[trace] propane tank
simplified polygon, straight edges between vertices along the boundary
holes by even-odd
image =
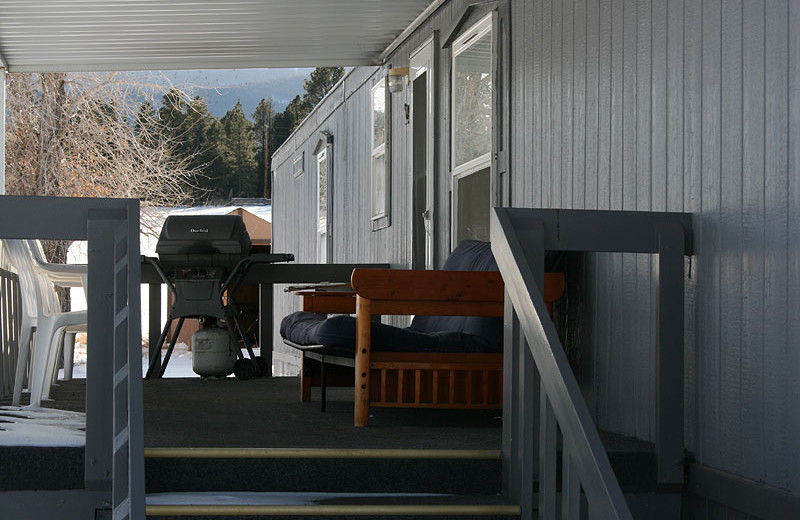
[[[224,377],[232,373],[234,364],[237,358],[236,343],[226,328],[219,327],[215,324],[209,325],[201,322],[201,328],[192,335],[192,368],[195,373],[203,377]]]

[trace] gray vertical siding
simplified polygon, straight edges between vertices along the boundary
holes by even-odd
[[[791,0],[511,0],[511,190],[513,206],[691,212],[695,215],[696,255],[687,263],[686,342],[686,442],[700,462],[800,494],[800,386],[794,383],[800,371],[800,178],[800,1]],[[408,265],[408,145],[403,107],[409,91],[392,95],[392,226],[377,232],[370,232],[370,137],[369,92],[375,68],[355,68],[275,155],[274,250],[294,252],[302,263],[315,261],[315,165],[312,151],[323,128],[334,134],[332,262],[376,261]],[[598,254],[586,258],[584,335],[583,388],[601,427],[647,439],[654,439],[656,264],[649,256]],[[450,195],[449,132],[450,50],[436,49],[436,260],[439,266],[450,249]],[[410,52],[439,30],[440,44],[464,10],[456,1],[443,5],[389,59],[393,66],[406,66]],[[276,320],[299,304],[276,289]],[[306,173],[294,180],[290,162],[301,149],[306,153]]]
[[[787,135],[788,149],[788,230],[788,303],[789,317],[786,327],[786,335],[790,340],[786,346],[786,363],[790,374],[800,373],[800,348],[796,345],[800,334],[800,320],[797,313],[800,308],[800,255],[796,252],[800,251],[800,174],[800,97],[800,40],[797,36],[797,29],[800,25],[800,6],[797,1],[789,4],[789,13],[787,19],[791,32],[789,40],[789,72],[788,111],[789,122]],[[789,385],[787,398],[789,406],[788,429],[795,439],[800,431],[800,415],[797,411],[800,406],[800,385]],[[788,476],[791,487],[796,493],[800,482],[800,451],[795,447],[788,455]]]
[[[317,260],[316,241],[316,158],[312,153],[324,129],[334,136],[331,177],[333,209],[331,239],[334,243],[330,262],[385,262],[400,264],[405,263],[405,222],[393,214],[392,226],[376,232],[371,232],[370,215],[370,182],[371,138],[370,89],[378,68],[357,68],[350,73],[278,151],[273,159],[274,193],[273,250],[295,253],[296,262],[313,263]],[[406,158],[392,154],[392,197],[393,211],[405,204],[404,174]],[[295,352],[281,344],[276,332],[275,347],[279,373],[294,373],[297,369],[297,357]],[[275,317],[278,322],[283,316],[299,308],[299,298],[283,293],[283,287],[275,287]],[[292,169],[293,160],[301,153],[305,153],[305,172],[295,179]],[[396,114],[402,114],[402,101],[392,98]],[[393,116],[392,130],[395,134],[401,131],[398,118]]]
[[[800,371],[799,279],[800,191],[798,184],[800,112],[800,20],[797,0],[536,0],[512,3],[512,148],[513,202],[514,206],[694,212],[696,255],[687,266],[687,436],[689,447],[701,462],[799,493],[800,489],[800,394],[795,381]],[[644,438],[653,439],[655,264],[648,256],[598,254],[589,258],[587,322],[590,375],[587,392],[601,427]]]
[[[333,185],[333,253],[330,262],[386,262],[402,267],[409,266],[409,214],[410,210],[408,132],[403,105],[410,102],[408,88],[391,95],[391,227],[371,232],[370,187],[371,138],[370,89],[379,75],[387,72],[381,68],[360,67],[351,71],[338,86],[312,113],[273,157],[274,192],[273,203],[273,251],[294,252],[297,262],[316,262],[316,162],[312,154],[321,130],[328,130],[334,137],[331,181]],[[435,183],[435,252],[436,264],[440,266],[450,250],[449,206],[451,185],[449,153],[449,116],[450,50],[440,46],[436,49],[439,66],[436,72],[436,125],[434,130],[439,147],[434,155],[436,174]],[[436,31],[444,38],[465,10],[459,2],[451,2],[439,8],[393,55],[387,64],[407,67],[411,52],[421,45]],[[278,373],[294,374],[297,369],[297,357],[291,349],[282,345],[277,330],[274,339]],[[282,287],[275,287],[275,322],[299,307],[298,298],[283,293]],[[295,180],[292,174],[292,161],[301,151],[305,152],[305,173]],[[467,25],[487,11],[472,14]]]

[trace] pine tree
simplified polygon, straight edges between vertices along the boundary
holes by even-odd
[[[241,102],[237,101],[235,107],[226,113],[220,120],[223,131],[223,137],[221,151],[221,158],[229,192],[238,197],[257,196],[257,177],[255,156],[256,144],[252,130],[252,125],[244,114]]]
[[[161,129],[166,138],[182,140],[182,132],[186,115],[184,111],[187,104],[183,93],[174,88],[172,88],[162,96],[161,105],[158,111],[158,118]]]
[[[302,98],[298,95],[289,103],[283,113],[276,115],[275,122],[277,137],[275,149],[280,146],[336,84],[344,75],[344,67],[317,67],[304,82],[305,93]],[[281,128],[277,128],[279,119]]]
[[[270,133],[270,150],[277,150],[286,140],[295,128],[296,121],[298,121],[295,115],[299,113],[299,108],[302,101],[301,97],[298,95],[289,103],[284,111],[276,114],[273,120],[273,124]]]
[[[303,117],[307,116],[328,93],[335,84],[340,80],[344,73],[344,67],[317,67],[304,82],[304,88],[306,93],[303,97],[303,104],[306,111]]]
[[[201,184],[207,191],[207,198],[215,198],[228,197],[229,191],[227,175],[228,169],[222,158],[223,150],[224,130],[220,121],[213,115],[209,117],[209,122],[206,132],[206,137],[208,144],[205,154],[206,160],[202,169],[203,173],[202,175]]]
[[[219,162],[220,153],[220,139],[219,122],[208,110],[206,100],[197,96],[185,105],[184,117],[180,129],[182,154],[190,159],[190,166],[202,173],[196,176],[195,182],[198,188],[207,195],[212,194],[217,190],[218,180],[214,174],[215,165]]]

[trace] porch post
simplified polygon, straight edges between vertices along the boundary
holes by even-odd
[[[683,480],[684,414],[684,250],[685,236],[683,228],[678,222],[663,223],[658,231],[659,243],[659,274],[656,357],[657,362],[656,401],[656,446],[658,465],[658,483],[680,484]]]
[[[0,75],[2,78],[0,89],[0,195],[5,195],[5,105],[6,83],[6,73],[5,64],[0,55]]]
[[[510,498],[519,502],[522,520],[531,519],[535,510],[534,482],[538,474],[541,461],[539,455],[540,440],[537,425],[541,423],[539,407],[540,395],[546,399],[540,388],[541,383],[539,373],[526,339],[520,328],[520,322],[506,291],[504,326],[503,427],[502,450],[503,492]],[[538,219],[532,221],[520,236],[520,247],[524,250],[533,277],[540,288],[544,288],[545,234],[545,223]]]
[[[87,225],[88,245],[88,264],[92,266],[88,273],[88,292],[87,296],[88,322],[86,397],[86,437],[84,481],[86,490],[97,491],[110,491],[112,486],[113,466],[112,458],[114,435],[113,423],[114,355],[114,282],[115,276],[114,253],[114,231],[120,221],[108,215],[108,210],[90,209]]]

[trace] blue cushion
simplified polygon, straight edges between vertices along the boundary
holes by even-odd
[[[411,329],[425,333],[457,332],[480,338],[488,352],[502,352],[503,318],[499,317],[464,316],[415,316],[411,324]],[[465,240],[460,243],[448,257],[442,269],[458,271],[498,271],[499,269],[492,254],[490,243],[472,240]]]
[[[454,331],[442,331],[423,333],[411,328],[400,328],[373,321],[371,329],[371,347],[373,351],[394,352],[414,351],[419,352],[500,352],[497,348],[481,337]],[[284,317],[280,327],[281,336],[300,345],[323,345],[333,352],[353,355],[356,339],[356,319],[350,316],[335,316],[328,318],[321,314],[299,311]]]
[[[371,331],[372,337],[372,349],[376,351],[466,352],[502,352],[503,319],[499,317],[451,316],[415,316],[409,328],[400,328],[373,322]],[[352,353],[355,347],[355,318],[348,316],[335,316],[328,318],[324,315],[305,312],[296,312],[285,317],[281,322],[280,331],[282,337],[301,345],[324,345],[338,350],[344,349]],[[497,271],[498,267],[491,252],[490,243],[468,240],[460,243],[450,255],[443,266],[444,270]]]

